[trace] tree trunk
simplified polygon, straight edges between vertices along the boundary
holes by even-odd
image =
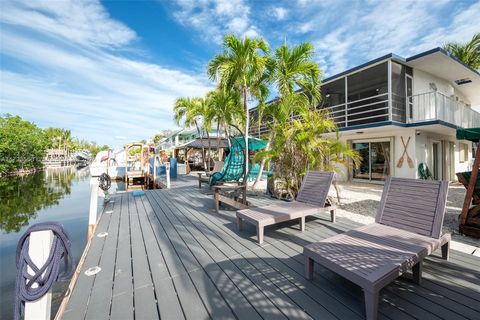
[[[220,158],[221,153],[220,155],[220,150],[224,150],[221,148],[220,147],[220,143],[221,139],[220,132],[220,122],[217,122],[217,151],[218,161],[222,160]]]
[[[245,142],[244,150],[245,154],[244,165],[244,181],[243,200],[246,204],[246,195],[248,183],[248,178],[247,173],[248,175],[249,153],[248,143],[249,125],[249,116],[247,100],[247,89],[246,84],[243,89],[243,91],[244,109],[246,113],[245,130],[244,142]]]
[[[211,153],[211,142],[210,138],[209,133],[207,130],[206,133],[208,141],[208,150],[207,165],[206,170],[205,170],[207,174],[208,175],[210,171],[210,167]]]
[[[203,131],[201,131],[196,120],[194,120],[197,131],[200,137],[200,139],[203,139]],[[205,149],[202,143],[202,159],[204,166],[204,168],[206,168],[205,151]],[[186,161],[188,162],[188,160],[186,157]]]
[[[264,168],[265,164],[265,159],[266,158],[262,159],[259,171],[254,183],[252,187],[252,189],[255,189],[256,184],[259,182],[263,173]],[[265,148],[265,151],[268,151],[270,146],[270,140],[269,140]]]

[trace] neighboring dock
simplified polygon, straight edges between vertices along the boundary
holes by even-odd
[[[212,191],[197,188],[198,179],[186,177],[172,183],[172,189],[148,190],[143,196],[135,197],[129,192],[113,196],[98,224],[79,276],[64,311],[62,319],[235,319],[312,319],[364,319],[364,301],[361,289],[333,272],[319,266],[315,268],[317,274],[313,281],[305,280],[304,272],[303,246],[358,226],[359,225],[339,216],[336,223],[331,223],[327,215],[307,220],[307,230],[300,233],[296,221],[267,228],[263,246],[256,243],[254,227],[247,224],[245,230],[240,233],[236,231],[235,211],[220,210],[219,214],[214,213]],[[379,310],[379,319],[480,319],[480,258],[452,250],[450,261],[441,260],[438,252],[425,260],[422,286],[415,285],[406,276],[398,279],[381,291]],[[274,200],[259,196],[248,198],[255,205],[268,204]],[[96,275],[86,276],[84,272],[95,265],[102,268]],[[105,237],[97,237],[101,232],[109,232]]]

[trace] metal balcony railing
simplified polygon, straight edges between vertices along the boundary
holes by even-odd
[[[464,103],[455,100],[439,92],[434,91],[426,93],[414,95],[409,97],[407,105],[407,123],[413,123],[427,121],[439,120],[464,128],[480,127],[480,114],[464,104]]]

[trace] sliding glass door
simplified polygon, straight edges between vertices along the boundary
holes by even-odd
[[[362,159],[359,166],[353,170],[353,178],[370,181],[382,181],[391,174],[390,164],[391,160],[391,143],[389,139],[388,141],[357,142],[353,142],[353,148],[358,151]]]

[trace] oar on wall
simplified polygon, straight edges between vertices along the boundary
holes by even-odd
[[[402,135],[401,137],[402,143],[404,147],[404,150],[400,158],[397,163],[397,168],[401,168],[403,165],[404,161],[404,157],[406,154],[407,158],[407,161],[408,165],[410,168],[414,168],[414,163],[407,151],[407,150],[411,137],[408,137],[406,145]]]

